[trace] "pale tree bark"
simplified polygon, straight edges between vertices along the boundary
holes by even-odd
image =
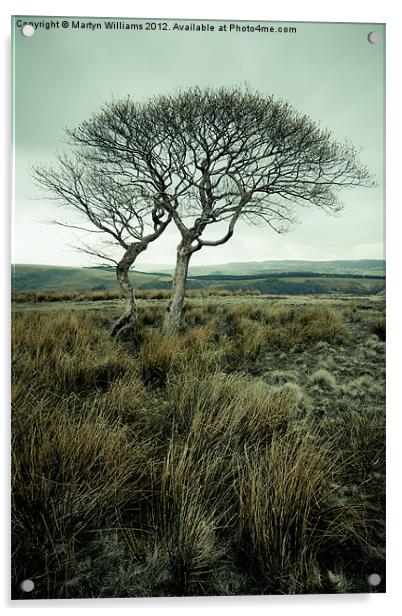
[[[181,222],[176,221],[181,232],[183,238],[177,249],[177,255],[175,271],[172,284],[171,296],[166,308],[163,330],[164,335],[170,334],[178,330],[180,326],[184,303],[186,283],[189,264],[192,254],[206,246],[217,246],[226,243],[233,235],[235,226],[243,208],[250,196],[243,194],[239,203],[238,207],[231,216],[226,234],[219,239],[211,241],[203,240],[200,237],[208,224],[199,219],[192,229],[186,231],[184,226]]]
[[[118,264],[116,270],[116,275],[118,283],[124,295],[126,302],[126,307],[125,311],[121,316],[114,324],[111,330],[111,336],[120,339],[138,328],[138,310],[134,290],[129,278],[129,270],[135,261],[137,257],[144,249],[143,244],[139,242],[131,245],[128,249],[123,257]]]
[[[85,227],[71,222],[52,221],[62,226],[108,237],[110,243],[124,250],[123,255],[118,262],[105,250],[81,242],[80,252],[115,263],[117,281],[126,301],[125,311],[113,325],[110,334],[116,338],[123,338],[138,327],[138,311],[133,287],[129,278],[129,270],[139,255],[162,234],[171,220],[171,216],[157,201],[130,183],[120,166],[111,167],[92,160],[92,156],[106,154],[109,150],[104,151],[100,145],[92,153],[81,149],[70,157],[63,155],[58,157],[58,166],[47,168],[37,166],[33,168],[33,176],[39,186],[47,191],[52,199],[73,210],[86,221]],[[146,228],[153,230],[146,235]]]
[[[157,239],[163,232],[171,220],[170,215],[164,222],[154,211],[154,232],[143,237],[142,241],[134,242],[126,247],[126,251],[116,268],[116,274],[117,280],[126,300],[126,310],[115,323],[112,328],[111,333],[112,337],[120,339],[137,330],[138,328],[138,308],[133,287],[129,278],[129,270],[132,266],[139,255],[146,250],[149,244]]]
[[[179,329],[184,302],[186,282],[187,278],[189,262],[192,254],[192,250],[188,243],[182,241],[177,248],[177,255],[175,271],[172,283],[171,297],[166,307],[165,317],[163,327],[163,334],[166,335],[173,333]]]

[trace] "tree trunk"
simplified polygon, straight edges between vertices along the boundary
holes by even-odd
[[[119,339],[125,336],[130,332],[136,330],[138,326],[138,311],[134,291],[128,276],[129,269],[134,262],[139,253],[142,252],[140,246],[131,245],[117,266],[116,272],[117,280],[126,300],[126,310],[113,326],[111,332],[112,337]]]
[[[165,317],[163,327],[163,334],[169,334],[178,330],[180,324],[184,301],[185,289],[189,263],[192,252],[189,246],[180,244],[177,250],[177,258],[175,271],[172,286],[171,298],[166,308]]]

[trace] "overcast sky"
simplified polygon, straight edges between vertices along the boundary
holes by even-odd
[[[162,93],[172,93],[179,87],[194,86],[248,85],[263,94],[270,94],[287,100],[297,109],[331,130],[338,141],[349,140],[362,151],[360,157],[376,177],[378,187],[349,190],[341,194],[346,207],[336,218],[313,208],[298,211],[301,223],[289,233],[279,236],[267,228],[239,224],[231,241],[221,247],[205,249],[194,254],[192,265],[270,259],[309,259],[313,260],[379,258],[384,257],[384,72],[385,34],[383,25],[302,23],[271,25],[296,26],[296,34],[217,32],[217,26],[229,22],[203,21],[215,25],[215,32],[150,31],[122,30],[38,29],[31,38],[23,37],[14,24],[14,120],[15,188],[14,262],[59,265],[88,265],[94,262],[70,247],[78,241],[77,232],[47,225],[43,221],[66,215],[53,202],[45,201],[30,179],[30,165],[35,162],[51,163],[56,152],[65,149],[63,128],[76,126],[113,98],[129,95],[137,101]],[[171,224],[165,234],[142,254],[139,263],[173,263],[179,237]],[[372,30],[380,32],[382,41],[378,44],[370,44],[366,37]],[[147,20],[131,20],[143,24]],[[101,18],[93,23],[105,23]]]

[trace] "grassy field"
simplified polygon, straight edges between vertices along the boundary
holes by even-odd
[[[13,380],[12,450],[13,454],[13,597],[22,598],[19,583],[27,577],[35,582],[34,598],[111,597],[361,592],[384,591],[385,507],[385,457],[384,364],[385,326],[383,297],[272,298],[243,296],[191,297],[186,302],[183,332],[163,339],[159,333],[165,302],[147,297],[139,301],[141,326],[135,337],[126,343],[111,341],[108,330],[121,309],[119,299],[14,304],[12,368]],[[380,573],[383,582],[373,590],[366,581],[369,574]]]

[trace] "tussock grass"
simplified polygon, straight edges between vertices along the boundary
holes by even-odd
[[[141,328],[151,326],[155,328],[159,328],[162,326],[164,313],[163,308],[158,306],[148,306],[139,308],[139,321]]]
[[[224,457],[221,451],[208,449],[203,451],[200,447],[201,443],[194,443],[191,439],[181,439],[177,436],[169,445],[162,469],[159,485],[159,506],[156,511],[159,518],[159,540],[168,554],[169,568],[174,591],[179,595],[200,594],[203,584],[209,580],[225,554],[225,548],[219,541],[217,530],[223,522],[226,511],[222,511],[222,502],[225,503],[224,495],[218,494],[217,487],[224,484],[228,471],[224,472]]]
[[[139,440],[118,419],[113,419],[95,403],[87,408],[74,406],[74,400],[53,399],[49,396],[38,396],[34,386],[14,401],[12,432],[12,509],[13,551],[14,575],[17,581],[27,577],[35,580],[40,590],[45,575],[44,597],[48,591],[55,596],[65,596],[64,581],[74,574],[75,553],[78,543],[83,540],[87,531],[117,524],[120,510],[137,507],[147,493],[145,473],[146,463],[152,455],[154,444],[148,440]]]
[[[304,309],[297,312],[292,308],[281,306],[268,307],[258,306],[250,310],[244,305],[229,307],[226,311],[226,316],[229,334],[231,341],[227,349],[227,357],[231,366],[242,365],[257,361],[266,352],[279,350],[287,351],[302,345],[306,347],[312,346],[318,342],[338,342],[345,333],[345,325],[340,316],[327,306],[322,306]]]
[[[334,391],[337,387],[337,383],[335,377],[327,369],[321,368],[313,373],[309,378],[309,384],[313,386],[320,388]]]
[[[181,338],[179,334],[174,334],[164,337],[158,332],[152,330],[145,340],[139,352],[138,359],[140,371],[143,378],[146,383],[156,386],[163,386],[166,382],[169,372],[180,365],[183,360],[184,350],[184,346]]]
[[[34,380],[37,385],[50,386],[64,395],[69,392],[79,392],[94,389],[107,389],[113,381],[127,370],[127,357],[122,357],[121,348],[113,343],[106,332],[93,324],[89,318],[66,311],[59,311],[50,318],[48,314],[40,313],[30,313],[19,315],[12,320],[12,343],[13,347],[12,360],[15,372],[25,376],[30,380]]]
[[[174,406],[179,430],[186,431],[193,438],[207,442],[235,443],[240,444],[246,439],[260,443],[269,438],[275,430],[278,430],[285,425],[291,415],[295,412],[301,396],[299,388],[287,385],[272,388],[262,381],[241,374],[227,375],[218,371],[202,374],[197,365],[195,370],[182,374],[169,385],[169,398]]]
[[[205,367],[213,361],[215,355],[208,352],[210,344],[214,335],[214,326],[211,324],[191,330],[183,334],[177,333],[166,336],[155,330],[149,331],[144,340],[138,355],[138,365],[142,376],[146,383],[161,387],[165,385],[170,375],[179,371],[192,362],[196,362],[201,366]]]
[[[237,319],[246,318],[266,324],[272,323],[283,324],[294,320],[295,316],[295,312],[293,308],[281,305],[270,306],[258,305],[253,306],[240,304],[235,305],[228,307],[226,311],[228,323],[233,325],[236,329]]]
[[[381,384],[375,380],[371,375],[364,375],[353,379],[349,380],[342,385],[340,389],[341,393],[354,400],[359,400],[366,404],[369,400],[377,402],[382,401],[384,397],[384,389]]]
[[[20,598],[19,582],[27,576],[35,581],[35,597],[133,596],[337,592],[365,590],[366,569],[382,571],[384,442],[383,387],[367,373],[345,378],[319,367],[301,373],[298,352],[325,353],[348,340],[344,321],[328,307],[290,309],[285,306],[206,304],[186,307],[184,331],[164,338],[157,329],[164,313],[162,306],[148,306],[140,310],[141,333],[135,345],[118,343],[108,336],[109,318],[67,311],[16,313],[13,322],[13,597]],[[372,340],[370,351],[383,343]],[[368,339],[364,329],[362,350]]]
[[[266,575],[268,592],[275,588],[288,592],[302,588],[311,592],[317,591],[321,586],[319,576],[311,575],[320,554],[342,540],[342,533],[364,547],[367,539],[364,521],[356,515],[356,504],[337,502],[334,482],[342,476],[343,469],[341,458],[334,453],[330,442],[324,442],[314,433],[305,434],[299,431],[291,431],[283,436],[275,436],[264,452],[256,452],[251,448],[245,450],[246,463],[239,466],[239,490],[238,529],[241,548],[252,563]]]
[[[270,382],[274,384],[278,384],[282,385],[283,384],[292,382],[297,383],[298,379],[297,371],[283,370],[275,370],[267,373],[267,377],[269,378]]]

